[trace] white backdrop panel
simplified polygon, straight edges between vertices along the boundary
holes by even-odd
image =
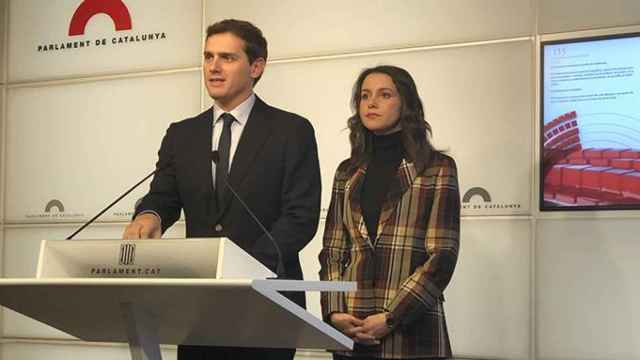
[[[30,278],[35,277],[41,240],[46,239],[53,240],[65,238],[77,228],[77,226],[63,225],[57,225],[49,227],[13,228],[5,228],[5,245],[2,259],[4,264],[4,278]],[[8,337],[43,338],[57,339],[62,338],[74,338],[69,335],[42,323],[24,316],[6,308],[2,308],[3,315],[2,330],[2,335]],[[84,239],[120,239],[124,228],[124,224],[95,224],[85,229],[77,238]],[[164,237],[184,238],[185,228],[183,223],[177,223],[165,233]]]
[[[6,86],[0,86],[0,154],[2,154],[0,157],[0,224],[4,223],[4,219],[5,207],[4,205],[5,201],[5,192],[1,190],[5,189],[6,178],[6,153],[4,145],[6,143],[6,139],[5,135],[6,131],[6,114],[5,110],[6,106],[6,92],[7,94]]]
[[[202,45],[202,2],[198,0],[175,1],[171,0],[125,0],[131,20],[131,30],[116,31],[114,23],[107,14],[98,14],[89,19],[83,35],[69,36],[69,28],[74,13],[82,1],[76,0],[43,1],[39,0],[10,1],[9,48],[9,81],[15,81],[113,73],[195,66],[200,64]],[[88,46],[61,49],[61,44],[88,42]],[[106,42],[96,46],[96,40]],[[45,52],[40,46],[47,46]]]
[[[6,81],[5,62],[6,43],[5,39],[6,29],[6,13],[8,4],[8,0],[0,0],[0,82],[4,83]]]
[[[286,0],[267,2],[259,0],[244,0],[234,1],[206,0],[205,16],[207,25],[226,18],[248,19],[262,29],[270,45],[270,57],[275,58],[284,58],[324,54],[348,53],[365,50],[399,48],[432,44],[452,43],[532,35],[533,29],[533,10],[529,0],[485,0],[477,1],[455,0],[449,1],[427,0],[379,1],[356,0],[348,1],[335,0],[321,1],[308,1]]]
[[[362,68],[388,63],[404,67],[413,75],[424,103],[427,118],[433,128],[435,144],[439,149],[447,150],[456,159],[459,169],[461,196],[471,188],[482,187],[491,195],[491,201],[485,203],[478,196],[472,197],[463,210],[464,215],[486,215],[525,214],[530,212],[532,137],[532,110],[533,106],[531,72],[532,44],[529,40],[497,44],[315,61],[270,64],[256,90],[267,102],[307,117],[314,125],[318,142],[322,175],[323,195],[322,208],[326,210],[330,199],[333,176],[339,162],[349,156],[348,132],[345,121],[351,114],[349,103],[353,83]]]
[[[508,359],[527,359],[529,354],[530,304],[531,222],[527,219],[497,220],[484,220],[475,219],[461,221],[461,248],[458,265],[451,283],[445,293],[445,307],[454,353],[462,357]]]
[[[95,345],[79,343],[80,344],[63,344],[24,342],[18,342],[16,343],[8,342],[0,345],[0,358],[5,359],[36,360],[42,359],[53,360],[85,359],[100,360],[131,360],[131,355],[127,346],[123,345]],[[175,360],[177,354],[176,347],[172,346],[162,346],[162,360]]]
[[[200,90],[201,76],[199,70],[175,74],[40,87],[24,87],[9,89],[8,96],[6,187],[6,222],[46,222],[77,221],[90,218],[125,190],[154,169],[160,142],[169,123],[197,114],[200,108]],[[104,215],[100,220],[127,220],[131,214],[135,201],[148,191],[148,184],[144,184]],[[50,212],[44,211],[48,203]]]
[[[319,253],[322,249],[322,238],[326,221],[322,219],[319,224],[318,230],[315,236],[312,240],[299,254],[302,268],[304,280],[315,281],[319,280],[319,276],[320,264],[318,258]],[[312,313],[317,317],[321,319],[320,294],[319,292],[307,292],[306,296],[307,304],[307,310]]]
[[[636,0],[610,0],[606,1],[598,0],[537,0],[539,8],[539,33],[546,33],[569,32],[571,31],[594,29],[630,25],[636,25],[640,24],[640,2]]]
[[[537,353],[539,359],[640,359],[640,313],[636,310],[640,300],[640,283],[637,275],[640,271],[638,232],[638,219],[559,219],[555,220],[539,219],[537,223],[536,258],[536,321]]]
[[[0,277],[4,277],[5,275],[5,263],[4,256],[1,256],[4,254],[4,250],[0,254]],[[1,249],[4,249],[5,249],[4,240],[4,226],[0,224],[0,243]],[[0,316],[0,323],[2,322],[2,318]]]

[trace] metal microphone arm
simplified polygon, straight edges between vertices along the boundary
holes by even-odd
[[[277,253],[277,266],[276,273],[279,278],[283,278],[285,273],[284,270],[283,258],[281,250],[276,241],[271,234],[265,227],[262,223],[255,215],[237,193],[229,183],[225,177],[224,181],[226,188],[230,190],[236,199],[240,202],[243,207],[251,217],[258,225],[264,233],[271,241]],[[219,155],[218,151],[213,151],[211,155],[212,155],[212,161],[217,165],[219,159]]]

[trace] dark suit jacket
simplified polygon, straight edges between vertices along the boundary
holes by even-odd
[[[320,174],[316,143],[313,128],[307,120],[295,114],[271,107],[257,97],[241,137],[230,168],[229,183],[273,236],[281,249],[287,278],[303,279],[298,253],[312,238],[317,230],[319,216],[321,191]],[[160,214],[163,232],[179,218],[181,208],[185,211],[187,237],[228,237],[261,262],[275,272],[277,264],[277,253],[271,242],[238,201],[227,190],[225,199],[221,204],[217,204],[213,186],[211,153],[213,117],[211,108],[199,115],[170,125],[162,142],[157,165],[158,171],[153,180],[149,192],[136,208],[136,215],[142,211],[152,210]],[[304,305],[304,293],[292,297],[298,303]]]

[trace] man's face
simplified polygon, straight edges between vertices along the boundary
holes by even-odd
[[[210,36],[205,42],[203,72],[205,85],[210,96],[225,110],[230,110],[234,108],[247,98],[251,93],[255,79],[261,75],[265,66],[265,60],[261,58],[256,59],[251,65],[244,49],[244,41],[231,33],[221,33]]]

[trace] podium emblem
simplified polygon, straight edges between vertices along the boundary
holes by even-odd
[[[132,265],[134,264],[135,256],[135,251],[136,245],[134,244],[122,244],[120,248],[119,263],[121,265]]]

